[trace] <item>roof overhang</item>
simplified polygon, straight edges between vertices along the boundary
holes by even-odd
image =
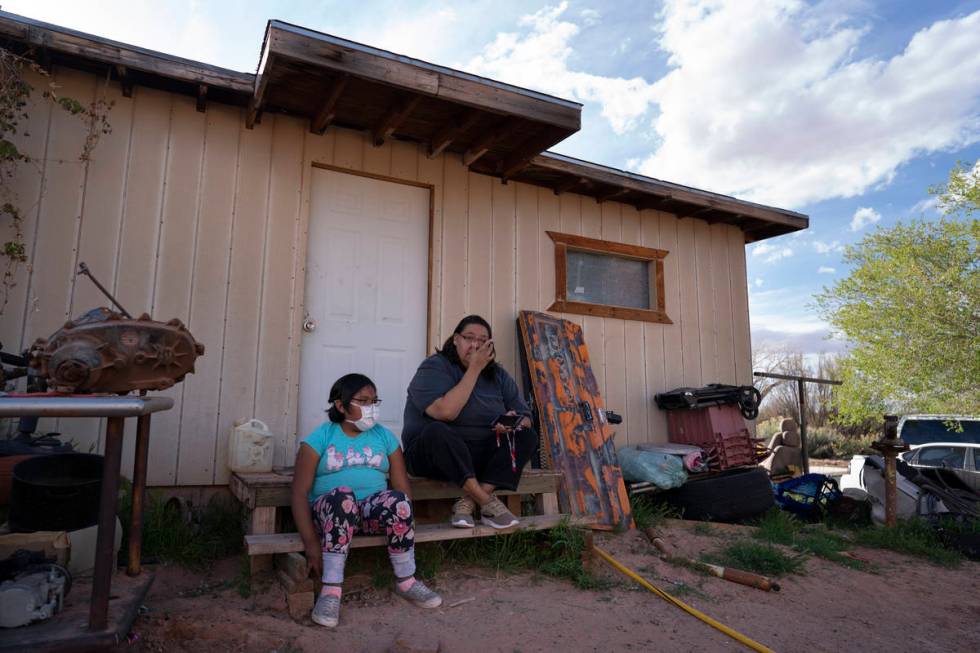
[[[244,106],[251,96],[254,85],[254,75],[235,71],[122,43],[9,13],[0,11],[0,43],[20,54],[27,55],[45,67],[55,64],[88,71],[117,81],[121,84],[124,95],[129,96],[134,85],[147,86],[197,97],[199,109],[204,110],[205,103],[209,100]]]
[[[445,151],[461,153],[464,164],[476,171],[506,177],[513,176],[533,157],[579,130],[582,121],[580,104],[393,53],[275,20],[268,22],[248,120],[253,122],[262,110],[281,112],[309,117],[311,130],[318,133],[333,125],[369,131],[376,146],[392,137],[424,143],[431,157]]]
[[[738,225],[745,232],[746,243],[807,229],[810,219],[804,214],[750,202],[580,160],[550,152],[545,152],[530,159],[527,166],[514,178],[519,181],[552,188],[556,194],[571,192],[595,197],[599,202],[614,201],[633,205],[639,209],[654,209],[669,212],[681,218],[696,218],[711,223],[723,223]]]

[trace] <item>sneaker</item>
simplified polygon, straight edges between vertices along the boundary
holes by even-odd
[[[329,595],[320,595],[317,600],[311,614],[311,619],[318,624],[330,628],[336,627],[338,623],[341,598],[337,596]]]
[[[442,603],[442,597],[437,593],[430,589],[421,581],[417,579],[407,591],[400,590],[396,584],[393,591],[395,595],[421,608],[438,608]]]
[[[451,522],[452,526],[459,528],[473,528],[475,525],[473,514],[475,507],[475,502],[471,499],[467,497],[462,497],[453,504]]]
[[[490,502],[481,507],[481,521],[486,525],[490,526],[495,529],[505,529],[519,524],[518,520],[512,512],[497,498],[492,498]]]

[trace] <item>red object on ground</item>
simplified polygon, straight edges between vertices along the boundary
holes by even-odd
[[[710,468],[722,470],[756,463],[755,444],[746,426],[737,404],[731,404],[687,410],[667,410],[669,441],[675,443],[699,446],[706,451]]]

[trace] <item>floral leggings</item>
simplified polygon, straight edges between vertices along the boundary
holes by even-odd
[[[347,553],[355,531],[366,534],[384,534],[387,538],[389,552],[396,553],[408,551],[414,546],[414,526],[412,506],[405,494],[395,490],[383,490],[358,501],[350,488],[340,486],[318,497],[312,504],[314,523],[319,533],[323,553]]]

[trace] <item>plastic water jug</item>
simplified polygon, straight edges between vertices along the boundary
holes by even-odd
[[[273,435],[262,421],[253,418],[245,422],[233,426],[229,444],[229,468],[236,472],[268,472],[272,470],[273,462]]]

